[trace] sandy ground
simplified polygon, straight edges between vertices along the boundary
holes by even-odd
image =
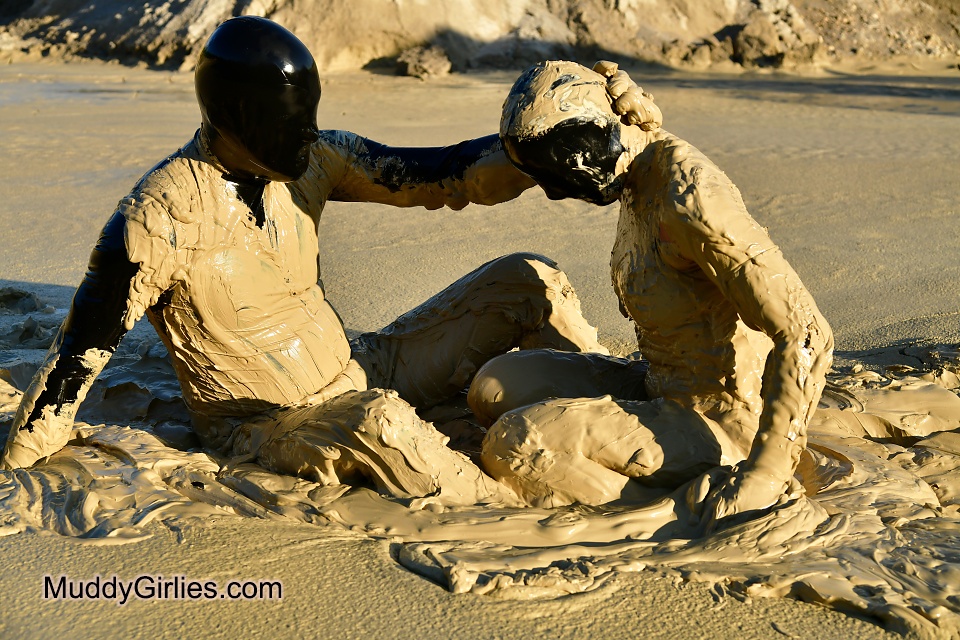
[[[232,637],[253,635],[352,637],[562,637],[883,637],[880,627],[823,608],[787,600],[738,601],[697,583],[680,585],[651,571],[620,575],[591,593],[549,601],[504,602],[476,595],[453,595],[393,562],[389,543],[346,532],[275,522],[232,520],[177,534],[159,526],[150,540],[119,546],[97,546],[38,532],[0,538],[3,638],[134,634],[143,637]],[[818,77],[704,76],[633,73],[663,108],[666,128],[695,144],[720,165],[740,188],[749,209],[783,249],[836,331],[839,362],[868,359],[870,352],[893,345],[960,343],[957,185],[960,175],[960,73],[895,66],[826,73]],[[8,65],[0,70],[0,284],[33,290],[56,308],[66,308],[103,222],[141,173],[190,138],[199,121],[190,76],[89,63],[65,65]],[[378,328],[484,261],[515,250],[536,251],[557,259],[579,292],[585,315],[600,328],[601,340],[618,353],[632,352],[632,328],[619,314],[609,281],[608,259],[616,224],[616,212],[576,202],[550,202],[535,190],[496,209],[471,206],[462,212],[388,209],[380,206],[330,203],[321,222],[321,270],[326,289],[351,333]],[[512,74],[454,76],[433,82],[360,73],[325,77],[320,126],[348,129],[391,144],[443,144],[494,131]],[[89,578],[96,575],[180,574],[192,579],[278,579],[285,585],[283,602],[134,602],[130,604],[43,601],[41,591],[44,574]]]

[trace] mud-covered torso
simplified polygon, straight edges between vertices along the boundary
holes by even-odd
[[[268,183],[263,194],[264,224],[258,227],[249,207],[237,196],[236,188],[190,144],[153,170],[120,206],[127,220],[126,240],[129,258],[142,266],[132,285],[129,315],[136,317],[149,307],[149,316],[169,348],[188,405],[197,417],[242,416],[275,406],[293,403],[321,389],[340,373],[351,355],[340,321],[318,285],[318,247],[315,219],[323,202],[304,202],[301,191],[280,183]],[[221,434],[203,434],[216,442]]]
[[[616,241],[612,252],[611,265],[613,284],[624,313],[635,322],[641,355],[651,363],[646,384],[651,397],[666,397],[700,410],[717,419],[728,413],[730,419],[745,419],[755,422],[762,407],[759,395],[765,357],[772,344],[766,336],[747,327],[718,285],[707,276],[702,267],[685,255],[675,237],[675,217],[688,215],[710,196],[704,190],[735,189],[723,173],[692,146],[670,137],[652,144],[643,158],[633,163],[623,193]]]

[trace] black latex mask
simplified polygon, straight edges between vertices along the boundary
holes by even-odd
[[[518,168],[536,181],[550,199],[574,198],[600,205],[610,204],[619,198],[621,178],[617,176],[616,165],[624,150],[621,144],[619,126],[611,122],[600,125],[593,121],[571,119],[560,123],[542,135],[522,138],[504,136],[502,140],[507,156]]]
[[[317,140],[316,114],[321,93],[318,72],[314,59],[303,43],[280,25],[262,18],[247,16],[227,20],[215,30],[200,53],[195,75],[196,92],[208,141],[217,159],[232,176],[241,180],[274,181],[292,181],[302,176],[308,166],[310,145]]]

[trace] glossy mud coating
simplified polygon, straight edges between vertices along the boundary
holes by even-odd
[[[471,469],[472,483],[455,482],[445,489],[452,501],[472,503],[487,495],[474,487],[481,474],[472,463],[444,447],[439,434],[423,436],[420,453],[396,445],[384,460],[358,459],[351,449],[339,463],[331,436],[298,438],[294,432],[316,431],[320,423],[346,431],[365,423],[395,424],[400,431],[419,426],[407,402],[377,391],[353,397],[370,411],[332,413],[315,407],[307,421],[303,411],[281,411],[285,407],[315,406],[345,391],[382,387],[399,389],[408,400],[426,408],[459,392],[488,358],[519,346],[601,351],[594,329],[583,320],[573,288],[552,262],[531,254],[515,254],[489,263],[378,333],[361,336],[351,350],[341,323],[319,286],[317,221],[328,197],[437,205],[478,197],[469,181],[449,179],[445,185],[412,183],[397,191],[376,185],[376,172],[358,158],[365,140],[345,133],[330,134],[313,146],[310,167],[301,181],[266,184],[263,193],[264,226],[257,226],[253,213],[198,136],[148,174],[119,206],[129,261],[139,266],[128,286],[126,310],[118,321],[127,330],[146,313],[170,352],[198,433],[205,446],[247,458],[255,457],[262,446],[273,441],[261,461],[272,468],[316,478],[336,478],[325,467],[339,464],[341,476],[396,477],[380,487],[402,497],[438,493],[444,468]],[[22,429],[22,416],[10,437],[5,461],[10,467],[25,466],[59,449],[69,436],[72,414],[61,411],[56,425],[46,418],[32,430]],[[87,389],[110,355],[85,368],[81,388]],[[407,455],[424,459],[410,464],[426,479],[408,479],[402,470]],[[33,389],[41,389],[59,354],[55,344],[49,365],[36,377]],[[336,415],[361,421],[357,425],[330,426]],[[377,464],[397,467],[384,470],[370,468]],[[504,162],[501,173],[516,172]],[[271,411],[259,422],[250,418]],[[34,392],[23,405],[26,414]],[[515,194],[507,179],[505,192]]]
[[[416,342],[397,325],[388,331],[408,346],[377,357],[377,348],[391,344],[389,339],[364,342],[368,366],[380,365],[380,372],[360,375],[342,326],[319,285],[317,224],[327,199],[373,201],[404,206],[463,207],[469,202],[496,202],[514,197],[531,183],[503,159],[494,135],[445,149],[398,150],[342,132],[317,133],[315,117],[321,86],[311,54],[291,33],[265,19],[246,17],[227,21],[214,32],[200,56],[195,81],[203,122],[193,140],[145,175],[108,221],[59,336],[21,405],[3,454],[5,468],[26,467],[60,449],[67,441],[78,406],[124,334],[146,313],[171,352],[200,437],[209,448],[231,448],[237,427],[249,416],[298,403],[319,403],[345,390],[366,389],[368,383],[402,387],[404,377],[388,359],[410,357]],[[549,325],[543,346],[598,348],[595,331],[580,318],[574,294],[562,274],[536,256],[500,260],[500,274],[523,292],[502,292],[513,300],[520,294],[528,314],[503,314],[508,303],[498,298],[497,266],[489,265],[482,291],[464,293],[468,336],[442,346],[467,349],[461,353],[435,353],[433,367],[425,367],[409,385],[454,394],[488,357],[526,341],[540,345],[531,335]],[[248,437],[239,454],[253,457],[268,437]],[[567,300],[568,316],[550,310]],[[445,398],[420,394],[416,401],[435,402]],[[538,264],[554,279],[539,280]],[[423,322],[405,323],[424,332]],[[588,337],[579,346],[581,326]],[[444,329],[432,337],[444,341]]]
[[[960,553],[960,357],[956,353],[929,372],[886,378],[870,371],[832,377],[811,425],[794,483],[770,511],[733,522],[711,535],[703,536],[703,518],[711,488],[724,479],[716,469],[674,488],[648,488],[629,499],[597,507],[519,507],[509,495],[492,488],[485,505],[451,506],[443,495],[394,500],[370,489],[332,483],[333,477],[277,475],[256,464],[228,459],[196,448],[187,423],[160,412],[178,386],[166,361],[152,351],[136,362],[108,370],[84,403],[90,423],[78,422],[70,443],[41,466],[1,474],[0,505],[6,515],[0,534],[45,529],[95,544],[124,544],[150,535],[149,523],[159,520],[179,530],[202,531],[214,518],[264,518],[281,522],[302,520],[333,532],[345,528],[396,544],[396,558],[402,565],[460,593],[487,594],[498,599],[547,599],[596,590],[620,573],[656,569],[687,578],[725,585],[720,592],[740,597],[791,596],[879,619],[888,629],[920,638],[952,638],[960,631],[960,616],[955,611],[960,584],[953,578],[956,554]],[[389,431],[390,421],[405,418],[405,428],[395,434],[412,434],[409,443],[437,437],[394,394],[351,392],[330,404],[328,417],[359,410],[386,418],[387,430],[353,433],[354,450],[362,452],[362,440]],[[0,380],[0,411],[12,416],[22,394]],[[139,416],[133,427],[115,424],[109,415]],[[870,440],[869,437],[898,431],[899,445],[890,438]],[[468,481],[472,468],[460,462]]]
[[[592,598],[606,599],[624,583],[617,575],[649,568],[715,584],[716,608],[731,607],[730,597],[789,596],[877,616],[891,629],[926,637],[955,637],[956,583],[950,569],[956,565],[956,444],[949,433],[939,433],[909,445],[892,442],[863,443],[861,435],[845,443],[830,442],[811,424],[809,464],[802,458],[797,472],[815,506],[792,496],[757,522],[747,522],[699,540],[688,510],[703,494],[704,483],[693,483],[663,498],[590,508],[578,506],[552,509],[445,508],[429,499],[390,501],[370,491],[273,474],[247,462],[224,468],[223,457],[196,449],[187,420],[160,422],[141,418],[178,395],[179,386],[168,365],[163,378],[153,369],[155,358],[145,357],[139,364],[108,369],[90,391],[71,443],[47,462],[29,470],[3,471],[3,534],[29,530],[52,531],[83,538],[81,544],[118,544],[158,532],[158,521],[185,533],[188,541],[204,538],[218,518],[251,517],[271,519],[279,532],[298,520],[317,524],[316,542],[368,535],[380,542],[365,544],[386,559],[388,542],[401,563],[456,591],[490,595],[488,601],[505,598],[545,599],[594,589],[594,595],[537,603],[536,616],[583,607],[581,616],[590,624],[604,623],[587,609]],[[948,354],[919,380],[884,378],[868,372],[849,376],[831,375],[822,404],[843,409],[852,426],[889,428],[933,422],[928,412],[944,415],[954,401],[955,383],[943,368],[957,367],[956,354]],[[0,383],[1,410],[9,422],[19,403],[20,394]],[[535,610],[493,601],[486,606],[531,612]],[[791,629],[791,620],[773,617],[779,629]],[[132,544],[127,553],[139,557],[144,547]],[[172,541],[166,549],[175,555],[183,548]],[[123,417],[107,417],[110,403]],[[703,612],[703,622],[708,625],[714,614]],[[941,419],[940,429],[957,428]],[[685,594],[670,589],[680,603]]]
[[[203,123],[193,139],[146,174],[108,220],[59,336],[22,402],[2,456],[4,468],[28,467],[66,444],[78,406],[126,332],[146,313],[171,354],[200,438],[206,446],[250,458],[280,430],[289,444],[291,425],[253,432],[247,423],[242,446],[235,442],[238,427],[252,416],[298,404],[318,405],[342,392],[378,386],[427,390],[409,397],[419,404],[437,402],[462,389],[485,359],[520,345],[595,349],[597,333],[580,316],[575,295],[561,272],[538,256],[515,256],[492,262],[458,284],[475,290],[453,291],[468,310],[446,323],[428,303],[420,315],[392,325],[381,339],[362,341],[367,372],[354,360],[339,317],[326,300],[319,282],[317,225],[327,199],[379,202],[392,205],[461,208],[470,202],[494,203],[515,197],[531,183],[507,162],[494,135],[446,148],[396,149],[344,132],[315,130],[320,82],[312,55],[295,36],[275,23],[256,17],[240,17],[219,26],[202,50],[194,80]],[[393,361],[417,359],[418,341],[412,334],[429,334],[439,346],[430,365],[413,371]],[[316,457],[297,450],[300,462],[268,458],[275,464],[306,474]],[[424,313],[437,320],[431,328],[421,318]],[[438,456],[453,455],[441,446]],[[520,312],[506,311],[519,303]]]
[[[533,178],[549,172],[559,182],[567,175],[592,174],[598,187],[619,194],[621,205],[616,239],[611,256],[611,275],[622,312],[636,324],[639,351],[649,364],[643,397],[568,401],[540,399],[547,403],[520,408],[501,417],[485,437],[483,458],[486,468],[531,503],[554,506],[571,503],[600,504],[621,496],[633,487],[627,477],[652,485],[676,484],[716,465],[739,465],[712,498],[710,520],[768,507],[788,490],[806,440],[806,428],[821,393],[832,360],[833,334],[814,301],[772,240],[748,213],[737,189],[721,170],[690,144],[658,128],[661,119],[645,128],[621,123],[612,106],[616,104],[605,76],[574,63],[552,62],[534,66],[518,79],[505,103],[501,131],[511,158],[521,169],[538,162]],[[579,165],[530,157],[529,140],[549,140],[553,130],[572,124],[575,129],[604,137],[612,124],[617,144],[576,159]],[[475,379],[476,390],[496,386],[511,361],[536,362],[525,356],[508,354]],[[602,382],[585,394],[581,380],[566,394],[558,380],[559,397],[598,396],[616,393]],[[552,375],[548,353],[524,379]],[[479,390],[470,396],[479,415],[494,414]],[[593,363],[581,357],[580,366],[589,370]],[[513,391],[529,400],[533,393]]]

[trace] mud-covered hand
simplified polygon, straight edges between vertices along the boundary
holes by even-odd
[[[712,532],[733,516],[767,509],[795,499],[803,494],[803,488],[792,474],[787,479],[766,470],[753,468],[744,461],[731,469],[726,478],[719,478],[705,500],[702,515],[706,533]]]
[[[659,107],[655,104],[653,95],[645,91],[633,81],[625,71],[619,70],[617,64],[609,61],[599,61],[594,65],[593,70],[607,78],[607,91],[611,100],[611,106],[620,117],[623,124],[639,126],[643,131],[655,131],[660,129],[663,123],[663,117]]]
[[[0,461],[0,468],[12,469],[29,467],[60,450],[70,440],[75,415],[88,390],[115,350],[125,332],[124,318],[131,281],[139,268],[128,260],[124,240],[124,217],[116,212],[106,225],[92,254],[87,272],[75,295],[66,319],[44,362],[24,394]]]
[[[514,199],[528,189],[536,185],[535,181],[515,167],[509,160],[503,150],[497,150],[483,157],[469,167],[465,172],[464,179],[471,201],[479,204],[492,205]]]
[[[37,373],[23,396],[0,461],[0,467],[7,470],[28,467],[56,452],[66,445],[71,436],[76,408],[85,392],[84,383],[90,369],[96,368],[97,373],[102,365],[96,362],[96,356],[93,352],[84,358],[59,357],[59,349],[55,348]],[[57,342],[62,342],[62,331]]]

